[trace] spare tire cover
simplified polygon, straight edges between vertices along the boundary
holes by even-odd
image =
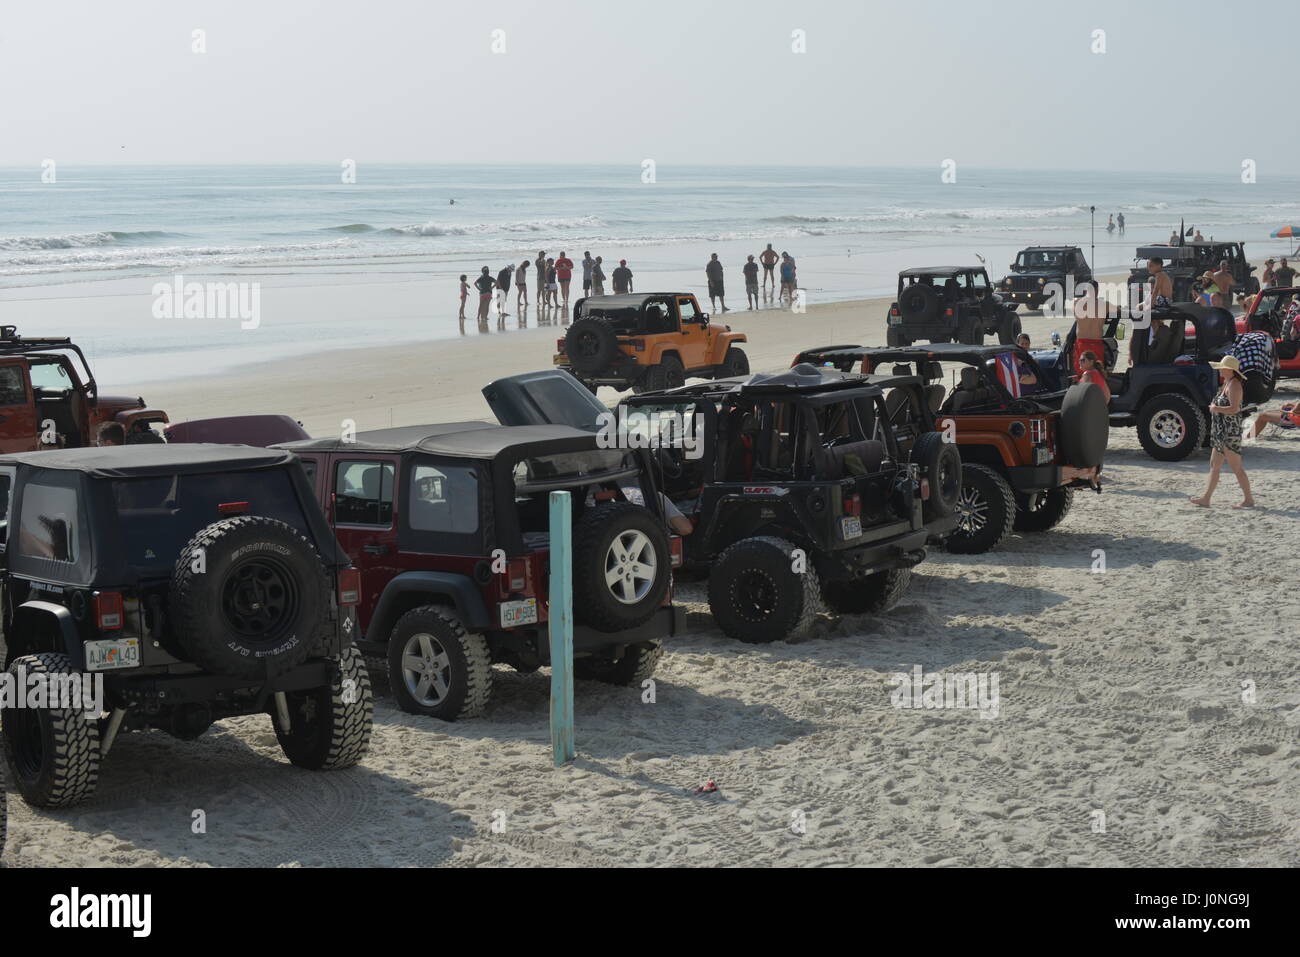
[[[899,296],[898,304],[901,315],[906,319],[921,322],[931,321],[938,316],[939,306],[939,294],[931,285],[915,284],[904,288]]]
[[[565,352],[573,368],[585,373],[598,373],[604,371],[615,360],[618,350],[615,331],[607,321],[599,317],[585,316],[574,320],[565,336]]]
[[[285,673],[308,658],[326,626],[331,605],[332,576],[312,545],[295,528],[278,520],[260,516],[240,516],[215,522],[198,532],[181,552],[173,573],[170,596],[170,636],[190,660],[215,675],[262,680]]]
[[[1109,434],[1109,415],[1106,401],[1101,389],[1090,381],[1071,386],[1064,397],[1061,408],[1059,443],[1064,463],[1079,468],[1090,468],[1101,465]]]

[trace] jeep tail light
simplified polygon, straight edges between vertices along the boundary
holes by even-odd
[[[861,516],[861,496],[855,493],[845,497],[843,501],[843,511],[846,516]]]
[[[94,616],[97,627],[101,630],[116,630],[123,628],[123,599],[120,592],[96,592],[94,596]]]
[[[919,483],[920,487],[920,496],[923,501],[928,501],[930,497],[930,484],[928,478],[921,478]]]
[[[527,562],[523,559],[515,559],[507,562],[506,576],[510,592],[521,592],[525,590],[527,583]]]
[[[954,310],[950,307],[946,309],[944,314],[946,317],[950,317],[954,315]]]
[[[674,535],[669,536],[670,554],[671,558],[670,561],[671,567],[675,568],[680,567],[683,563],[683,540],[680,536]]]
[[[1033,444],[1040,444],[1046,442],[1047,438],[1047,432],[1045,420],[1038,418],[1031,418],[1029,422],[1030,439]]]
[[[565,352],[565,339],[561,338],[556,340],[556,347],[558,352],[563,353]]]
[[[896,306],[892,306],[889,311],[889,315],[894,316],[901,315],[899,308]]]
[[[628,345],[632,347],[636,351],[641,352],[645,351],[646,344],[644,339],[628,339]]]
[[[354,568],[348,568],[340,572],[338,576],[339,598],[340,606],[352,606],[359,605],[361,598],[361,587],[360,572]]]
[[[245,500],[240,502],[230,502],[218,504],[218,513],[224,516],[249,514],[250,510],[250,503]]]

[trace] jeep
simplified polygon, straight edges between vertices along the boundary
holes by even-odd
[[[1042,532],[1057,526],[1072,506],[1075,488],[1088,487],[1101,491],[1097,482],[1108,437],[1106,402],[1102,391],[1091,384],[1075,384],[1061,393],[1042,386],[1048,378],[1031,354],[1017,347],[942,345],[899,349],[851,347],[807,350],[795,361],[832,366],[843,371],[885,371],[900,376],[917,375],[929,383],[925,396],[940,430],[951,429],[962,459],[962,489],[958,504],[959,523],[944,545],[954,553],[981,553],[996,547],[1011,531]],[[943,363],[961,365],[952,393],[945,395]],[[1035,385],[1020,385],[1020,367],[1036,379]]]
[[[1268,332],[1274,340],[1274,350],[1279,359],[1278,378],[1300,378],[1300,330],[1295,319],[1300,315],[1300,287],[1270,287],[1261,291],[1251,302],[1246,313],[1235,321],[1238,335],[1252,330],[1252,322],[1258,321],[1262,330]]]
[[[1146,263],[1151,259],[1162,259],[1164,272],[1169,275],[1173,286],[1173,298],[1175,302],[1191,301],[1194,297],[1199,279],[1206,271],[1217,272],[1221,262],[1227,259],[1233,278],[1233,285],[1230,292],[1233,297],[1241,293],[1253,295],[1260,290],[1259,278],[1254,276],[1255,268],[1247,261],[1243,242],[1185,241],[1177,245],[1157,245],[1137,247],[1128,285],[1148,286],[1151,280]]]
[[[6,703],[2,738],[10,782],[31,806],[70,806],[93,794],[101,762],[123,731],[162,730],[184,741],[199,738],[217,719],[268,712],[279,743],[290,763],[313,770],[354,766],[367,750],[372,720],[370,689],[362,658],[352,646],[359,577],[338,547],[301,469],[289,453],[238,446],[151,446],[62,450],[0,456],[0,582],[9,677],[17,687],[37,680],[53,687],[101,687],[103,712],[60,698],[35,708]]]
[[[550,491],[572,491],[573,544],[574,672],[580,678],[635,685],[652,675],[662,652],[662,638],[682,631],[685,613],[672,605],[672,565],[681,540],[668,534],[646,454],[601,448],[594,433],[563,426],[506,427],[481,421],[374,430],[347,437],[306,440],[279,445],[297,454],[340,542],[361,573],[360,647],[387,679],[402,710],[450,721],[481,715],[491,699],[493,663],[505,663],[526,674],[549,662]],[[567,373],[552,373],[589,397]]]
[[[941,540],[954,527],[961,466],[959,451],[935,433],[921,378],[847,375],[805,365],[777,375],[760,375],[625,398],[617,413],[653,433],[657,422],[699,422],[700,443],[689,450],[682,443],[660,442],[657,455],[666,494],[694,528],[684,539],[684,565],[693,574],[708,577],[709,606],[720,628],[731,637],[754,643],[805,635],[823,604],[838,613],[877,613],[888,609],[907,590],[911,568],[925,558],[927,545]],[[611,411],[561,376],[536,373],[495,382],[483,391],[501,420],[515,422],[567,421],[594,429]]]
[[[593,392],[603,385],[636,393],[680,387],[688,377],[711,379],[748,375],[748,359],[738,343],[747,342],[747,335],[710,324],[710,317],[700,309],[694,295],[686,293],[651,293],[590,297],[576,301],[573,320],[564,338],[558,340],[553,365],[571,372]]]
[[[1055,285],[1063,291],[1071,287],[1077,290],[1093,281],[1093,273],[1081,249],[1075,246],[1031,246],[1019,252],[1015,262],[1010,265],[1011,273],[998,283],[998,293],[1004,301],[1016,304],[1023,304],[1029,309],[1039,310],[1049,297],[1048,287]]]
[[[966,344],[983,345],[985,334],[994,334],[1003,345],[1013,343],[1021,330],[1021,320],[1015,313],[1015,303],[1005,303],[994,291],[985,268],[964,266],[941,266],[908,269],[899,273],[897,296],[888,313],[886,329],[887,344],[891,346],[907,346],[921,340],[937,343],[954,341]]]
[[[164,440],[156,430],[169,420],[165,411],[147,407],[143,399],[99,394],[97,385],[81,348],[68,338],[25,338],[17,334],[15,325],[0,326],[0,453],[95,446],[101,426],[116,422],[123,427],[127,444],[158,443]]]

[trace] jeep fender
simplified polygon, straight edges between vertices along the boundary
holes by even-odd
[[[128,429],[133,424],[138,421],[169,423],[168,413],[160,409],[152,408],[141,408],[118,412],[113,419]]]
[[[724,361],[729,348],[733,345],[749,341],[745,333],[724,332],[714,338],[714,348],[710,360],[713,365],[721,365]]]
[[[1020,457],[1016,454],[1015,444],[1009,435],[995,432],[982,432],[966,433],[958,432],[958,448],[964,462],[985,465],[999,471],[1005,468],[1018,464]],[[936,424],[942,432],[942,422],[949,417],[937,413]]]
[[[68,656],[75,670],[85,671],[84,648],[74,619],[68,607],[49,602],[33,600],[24,603],[15,610],[12,630],[13,634],[7,649],[10,661],[16,657],[44,651],[63,652]]]
[[[687,368],[686,364],[677,348],[666,344],[655,347],[650,353],[649,365],[660,365],[666,357],[671,356],[677,359],[682,364],[683,369]]]
[[[385,645],[398,619],[407,611],[422,604],[444,604],[453,607],[468,630],[483,631],[493,626],[478,588],[468,576],[444,572],[413,571],[403,573],[392,579],[384,589],[369,623],[365,637],[367,641]]]

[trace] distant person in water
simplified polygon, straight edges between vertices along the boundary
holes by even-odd
[[[527,271],[530,264],[526,258],[519,265],[515,271],[515,283],[517,290],[517,307],[521,309],[526,309],[528,304],[527,283]]]
[[[1119,234],[1122,235],[1125,233],[1125,215],[1121,212],[1116,216],[1116,220]]]
[[[729,311],[725,304],[724,276],[723,265],[719,260],[717,253],[712,253],[709,261],[706,265],[706,276],[709,295],[714,311],[717,311],[718,302],[721,302],[721,312]]]
[[[480,323],[485,322],[487,318],[495,283],[492,277],[488,266],[483,266],[480,274],[474,284],[480,295],[477,318]]]
[[[748,308],[753,311],[759,307],[759,266],[753,255],[748,255],[746,264],[742,267],[747,297]]]
[[[777,290],[776,284],[775,267],[781,258],[769,243],[766,248],[760,255],[759,260],[763,267],[763,291],[765,296],[769,295],[768,290],[768,283],[771,283],[771,294],[775,294]]]
[[[1106,227],[1106,231],[1109,233],[1113,232],[1116,228],[1116,226],[1113,213],[1108,217],[1108,221]]]
[[[460,288],[460,306],[458,318],[462,321],[465,319],[465,307],[468,299],[470,288],[466,274],[461,274],[459,278]]]

